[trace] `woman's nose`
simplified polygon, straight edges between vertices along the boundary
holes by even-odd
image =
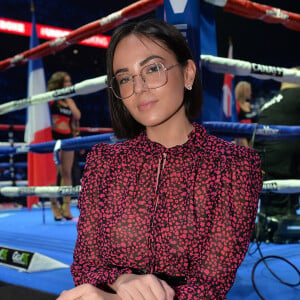
[[[147,85],[144,79],[141,75],[136,75],[133,79],[133,84],[134,92],[138,94],[143,92],[147,89],[148,89]]]

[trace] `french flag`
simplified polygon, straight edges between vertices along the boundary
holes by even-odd
[[[232,74],[227,74],[227,72],[224,76],[224,80],[222,90],[222,100],[221,117],[221,121],[228,122],[235,122],[237,121],[237,117],[235,101],[233,93],[232,84],[234,77]],[[233,47],[231,41],[229,42],[228,57],[228,58],[232,58]]]
[[[31,144],[44,142],[52,140],[51,123],[51,118],[48,103],[40,103],[42,104],[31,105],[27,110],[27,119],[24,139],[26,143]],[[38,154],[28,153],[27,160],[27,172],[28,186],[48,186],[56,183],[56,175],[55,166],[52,153],[42,154]],[[46,92],[46,88],[45,77],[42,60],[40,58],[35,60],[30,60],[28,66],[28,85],[27,96],[30,97],[34,95]],[[32,29],[30,41],[30,49],[31,49],[39,45],[36,27],[34,11],[32,9]],[[33,196],[29,196],[27,199],[27,206],[29,210],[33,205],[39,201],[39,197]]]

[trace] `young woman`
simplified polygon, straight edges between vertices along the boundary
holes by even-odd
[[[73,99],[69,98],[54,101],[50,107],[53,126],[52,129],[53,140],[71,138],[73,137],[72,124],[75,124],[80,120],[81,114]],[[57,167],[57,175],[60,179],[58,185],[72,185],[72,174],[71,174],[74,157],[74,151],[60,151],[60,160],[61,164]],[[67,220],[72,220],[72,215],[70,209],[70,205],[71,197],[66,195],[63,199],[63,203],[60,208],[57,202],[57,199],[51,199],[51,205],[55,220],[60,221],[63,217]],[[59,71],[53,74],[48,82],[48,91],[64,88],[72,85],[71,78],[68,73]]]
[[[252,97],[252,88],[250,83],[246,81],[239,81],[235,87],[236,110],[237,110],[238,121],[241,123],[252,123],[252,119],[248,117],[251,113],[251,108],[250,101]],[[242,146],[251,147],[251,142],[249,139],[245,138],[236,138],[235,141],[236,144]]]
[[[176,28],[158,20],[146,20],[139,23],[128,23],[117,29],[113,35],[107,53],[107,69],[111,115],[114,130],[118,138],[127,138],[127,141],[115,145],[99,144],[89,154],[84,174],[79,202],[80,214],[78,225],[78,236],[71,271],[77,288],[61,293],[59,300],[120,299],[152,299],[224,299],[234,280],[237,269],[246,254],[256,214],[258,198],[261,192],[262,180],[258,155],[251,149],[239,147],[207,134],[202,126],[191,122],[191,118],[196,117],[200,111],[202,100],[201,85],[195,64],[185,39]]]

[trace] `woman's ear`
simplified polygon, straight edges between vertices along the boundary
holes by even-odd
[[[189,90],[193,89],[192,88],[196,73],[196,66],[193,60],[189,59],[187,62],[186,67],[185,65],[184,76],[185,88]]]

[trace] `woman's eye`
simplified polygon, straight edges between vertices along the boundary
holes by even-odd
[[[129,76],[122,76],[118,78],[118,84],[121,85],[127,84],[129,81],[130,83],[131,77]]]
[[[148,66],[148,68],[146,69],[146,73],[150,73],[159,72],[162,68],[160,64],[155,64]]]

